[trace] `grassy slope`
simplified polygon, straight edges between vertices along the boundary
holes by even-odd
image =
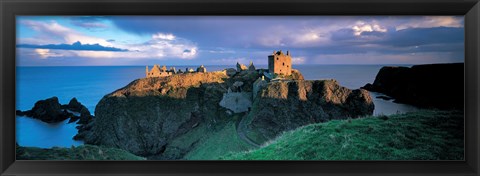
[[[192,130],[176,138],[170,143],[164,154],[170,156],[178,156],[181,154],[185,155],[180,159],[190,160],[213,160],[229,152],[234,152],[247,151],[253,148],[253,147],[242,140],[237,136],[235,121],[238,121],[241,116],[240,114],[232,115],[234,116],[218,118],[216,124],[210,126],[206,123],[202,123]]]
[[[216,159],[226,153],[233,152],[248,151],[254,147],[246,143],[237,136],[235,124],[236,123],[230,122],[223,129],[216,133],[211,134],[194,149],[185,156],[185,159],[192,160],[209,160]]]
[[[92,145],[82,145],[82,146],[67,148],[54,147],[50,149],[46,149],[34,147],[17,147],[17,159],[20,160],[145,160],[145,158],[134,155],[126,151],[120,149],[100,147]]]
[[[243,152],[232,153],[219,158],[221,159],[232,160],[459,160],[463,159],[463,113],[455,111],[435,111],[431,110],[389,116],[371,117],[348,120],[335,120],[325,123],[308,125],[283,134],[275,140],[268,143],[259,149]]]

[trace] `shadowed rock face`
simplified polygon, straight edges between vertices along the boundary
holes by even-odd
[[[260,137],[267,140],[274,138],[282,132],[288,130],[292,130],[301,126],[314,123],[323,122],[333,119],[338,119],[355,118],[372,114],[374,109],[374,105],[370,96],[367,91],[362,89],[352,90],[340,86],[337,81],[333,80],[310,81],[301,80],[282,82],[271,82],[261,92],[255,100],[252,110],[249,115],[251,119],[248,125],[248,129],[262,136]]]
[[[363,88],[371,91],[383,93],[394,98],[396,102],[405,103],[427,108],[454,109],[463,109],[464,105],[464,63],[457,63],[455,64],[440,64],[418,65],[410,67],[384,67],[380,69],[373,84],[366,84]]]
[[[76,121],[80,119],[79,123],[84,124],[88,123],[93,117],[85,106],[84,106],[74,98],[71,100],[69,104],[65,105],[61,105],[57,97],[52,97],[47,99],[37,101],[32,109],[27,111],[23,111],[17,110],[15,114],[22,116],[26,116],[38,119],[48,123],[55,123],[63,121],[70,118],[69,123]],[[75,115],[77,113],[80,115]]]
[[[210,72],[204,73],[182,74],[160,78],[147,78],[135,80],[127,86],[107,95],[97,104],[95,112],[96,117],[91,125],[91,129],[83,133],[86,144],[104,145],[124,149],[137,155],[159,157],[166,159],[181,159],[188,149],[196,146],[184,146],[182,152],[173,156],[163,156],[166,151],[175,150],[169,145],[175,139],[192,131],[198,126],[214,129],[218,121],[232,121],[229,111],[219,105],[225,92],[237,81],[245,82],[241,90],[251,93],[253,82],[263,75],[254,72],[241,76],[230,77],[224,72]],[[249,126],[258,130],[273,130],[275,135],[286,129],[292,129],[304,124],[319,122],[330,119],[356,117],[373,113],[373,105],[370,97],[365,90],[350,90],[340,86],[334,81],[314,81],[292,80],[271,83],[259,90],[261,97],[255,100],[258,108],[247,113],[256,117],[254,123],[259,123]],[[272,137],[269,132],[265,137]]]
[[[30,110],[22,112],[23,111],[17,111],[17,115],[23,115],[41,120],[48,123],[53,123],[60,122],[69,118],[73,115],[63,110],[60,103],[59,102],[57,97],[54,97],[43,100],[40,100],[35,103],[34,107]]]
[[[109,146],[124,149],[141,156],[156,156],[160,155],[165,151],[168,144],[175,138],[182,135],[191,130],[198,124],[207,123],[211,123],[217,118],[227,116],[226,110],[218,105],[222,97],[223,93],[227,90],[226,86],[221,84],[227,77],[225,73],[215,72],[201,73],[181,74],[168,77],[158,78],[149,78],[139,79],[134,81],[125,87],[103,97],[97,105],[95,110],[96,118],[90,130],[84,134],[86,143]]]

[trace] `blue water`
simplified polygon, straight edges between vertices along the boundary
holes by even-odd
[[[31,109],[36,101],[56,96],[58,97],[61,104],[67,104],[74,96],[94,114],[95,106],[103,96],[125,86],[132,81],[145,76],[145,66],[110,66],[104,67],[96,66],[94,67],[17,67],[17,81],[16,108],[23,111]],[[67,124],[67,120],[56,124],[48,124],[35,119],[24,117],[16,117],[16,139],[20,146],[33,146],[45,148],[49,148],[54,146],[67,147],[80,145],[84,142],[78,141],[74,141],[72,138],[77,132],[75,123]],[[336,79],[341,85],[352,89],[356,89],[368,83],[372,83],[378,71],[383,65],[298,65],[293,68],[300,70],[307,80],[328,79]],[[417,109],[412,106],[394,103],[393,102],[375,98],[379,94],[375,93],[371,93],[376,107],[373,114],[392,114],[402,112],[414,111]],[[234,66],[206,66],[207,71],[216,71]],[[176,66],[177,69],[184,69],[192,66]],[[257,68],[266,68],[266,66],[257,66]]]

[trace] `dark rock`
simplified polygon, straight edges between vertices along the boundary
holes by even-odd
[[[292,130],[308,124],[323,122],[334,119],[341,119],[356,118],[373,114],[374,105],[368,91],[359,89],[353,90],[340,86],[337,81],[333,80],[310,81],[300,80],[292,81],[270,82],[267,87],[260,91],[255,100],[250,116],[252,119],[248,126],[249,130],[261,136],[264,141],[270,140],[285,131]]]
[[[404,103],[426,108],[453,109],[463,109],[464,105],[464,63],[455,63],[453,64],[440,64],[418,65],[410,67],[385,67],[381,68],[377,75],[373,84],[368,84],[361,88],[371,91],[383,93],[395,99],[395,102]]]
[[[90,130],[86,130],[82,129],[76,139],[84,139],[85,143],[90,144],[96,144],[124,149],[141,156],[155,156],[159,155],[163,158],[176,159],[180,159],[183,155],[168,156],[162,153],[166,150],[183,150],[190,148],[190,146],[180,149],[176,146],[170,147],[171,141],[187,133],[200,126],[210,126],[214,128],[215,118],[227,118],[228,116],[224,109],[217,104],[221,99],[223,94],[227,89],[227,85],[221,84],[228,76],[223,72],[209,72],[205,73],[179,74],[168,77],[147,79],[139,79],[134,81],[125,87],[103,97],[97,105],[95,111],[96,116],[94,119]],[[158,92],[159,89],[166,90],[165,93]],[[208,122],[208,124],[202,122]]]
[[[219,105],[224,93],[234,84],[239,81],[243,82],[242,91],[249,92],[253,91],[253,83],[263,75],[257,72],[248,72],[230,77],[224,72],[208,72],[206,73],[179,74],[168,77],[136,80],[124,87],[103,97],[97,105],[95,111],[96,117],[84,127],[79,128],[79,133],[74,139],[84,139],[85,143],[120,148],[141,156],[152,158],[173,159],[180,159],[191,150],[195,148],[198,141],[203,140],[202,135],[194,134],[196,128],[212,131],[226,127],[221,125],[230,124],[234,120],[227,110]],[[259,94],[262,98],[256,98],[257,105],[251,109],[250,113],[253,118],[252,122],[248,124],[249,128],[260,132],[260,134],[270,139],[285,130],[293,129],[302,125],[336,119],[355,118],[373,113],[373,104],[367,90],[352,90],[339,86],[336,81],[315,81],[291,80],[269,83],[267,87],[262,87]],[[182,147],[176,144],[185,134],[189,134],[188,143],[182,143]],[[157,91],[160,89],[165,90],[164,93]]]
[[[78,112],[82,115],[80,116],[90,116],[91,114],[87,108],[79,102],[78,101],[76,98],[72,98],[67,106],[67,109],[71,111]]]
[[[235,76],[233,75],[237,74],[237,70],[233,68],[229,68],[225,70],[227,75],[230,76]]]
[[[72,138],[75,140],[84,140],[86,135],[90,132],[88,131],[91,130],[93,124],[91,120],[89,123],[77,126],[76,129],[77,127],[78,133]]]
[[[61,105],[59,102],[57,97],[53,97],[51,98],[37,101],[32,109],[27,111],[23,111],[17,110],[15,115],[21,116],[25,116],[35,118],[43,121],[49,123],[55,123],[63,121],[69,119],[68,123],[72,123],[78,121],[77,124],[86,124],[92,120],[93,118],[88,109],[79,102],[74,98],[66,105]],[[80,113],[79,117],[76,113]]]
[[[23,115],[41,120],[48,123],[54,123],[63,121],[73,116],[73,114],[67,112],[62,109],[62,107],[59,102],[57,97],[53,97],[44,100],[40,100],[35,103],[34,107],[30,110],[22,112],[21,111],[17,111],[17,115]]]
[[[78,120],[77,124],[87,124],[91,122],[94,118],[94,116],[90,115],[83,115],[79,117],[79,122]]]
[[[16,110],[16,115],[21,116],[25,116],[26,114],[26,112],[20,110]]]

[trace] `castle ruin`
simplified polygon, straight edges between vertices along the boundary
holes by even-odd
[[[175,67],[169,67],[171,68],[167,70],[167,68],[165,65],[161,67],[158,65],[156,63],[150,71],[148,66],[146,66],[146,76],[147,78],[158,77],[163,77],[170,76],[175,74],[188,73],[193,73],[197,72],[201,73],[205,73],[207,72],[206,68],[202,65],[195,70],[191,68],[186,68],[184,73],[181,69],[179,69],[178,70],[178,72]]]
[[[273,54],[268,56],[268,65],[269,73],[274,74],[284,75],[287,76],[291,75],[291,62],[292,60],[289,51],[287,51],[286,56],[281,50],[279,51],[274,51]]]
[[[159,65],[155,64],[151,70],[150,72],[148,66],[146,66],[146,76],[147,78],[154,77],[162,77],[169,76],[173,74],[174,73],[168,70],[167,71],[165,64],[161,69]]]

